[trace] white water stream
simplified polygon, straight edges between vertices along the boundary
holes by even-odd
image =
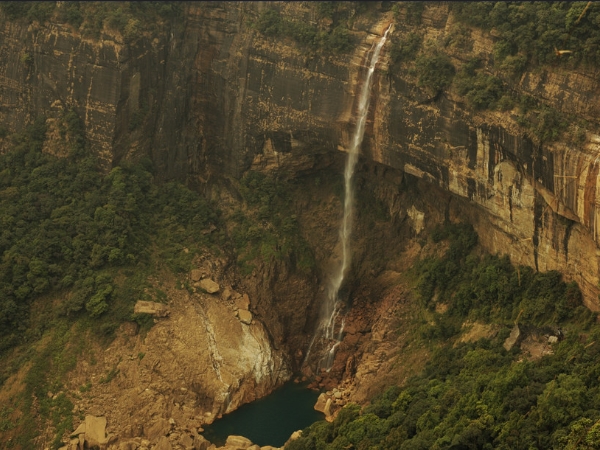
[[[351,255],[350,240],[352,229],[352,218],[354,198],[353,177],[361,145],[363,140],[370,103],[372,79],[380,53],[387,39],[391,24],[386,30],[382,38],[378,41],[374,42],[367,55],[368,65],[368,71],[359,93],[356,125],[349,150],[344,173],[344,180],[345,190],[343,216],[339,232],[342,252],[341,262],[329,282],[326,299],[322,306],[319,324],[308,350],[305,361],[307,360],[314,342],[322,340],[324,347],[323,356],[318,365],[318,370],[330,370],[332,366],[336,349],[341,340],[345,322],[343,318],[339,320],[343,304],[339,297],[339,292],[351,262]]]

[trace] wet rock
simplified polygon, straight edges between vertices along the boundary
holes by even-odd
[[[140,300],[135,303],[134,312],[136,314],[148,314],[153,315],[157,317],[165,317],[169,316],[169,310],[167,306],[163,304],[155,302],[145,301]]]
[[[212,444],[202,436],[197,434],[194,436],[194,440],[193,445],[194,450],[208,450],[209,448]]]
[[[254,444],[248,439],[242,436],[240,436],[232,435],[227,437],[226,443],[226,447],[230,447],[238,449],[247,449]]]

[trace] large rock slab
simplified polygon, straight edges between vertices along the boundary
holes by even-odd
[[[167,305],[155,302],[138,300],[134,307],[134,314],[148,314],[153,315],[157,317],[168,317],[170,313]]]
[[[171,426],[168,420],[163,418],[159,418],[155,423],[148,427],[145,433],[146,437],[151,441],[155,441],[164,436],[171,430]]]
[[[503,345],[504,348],[508,351],[512,349],[512,348],[518,341],[521,336],[520,328],[516,323],[509,336],[505,341]]]
[[[160,437],[155,447],[154,446],[154,450],[172,450],[173,448],[169,440],[166,436],[161,436],[163,437]]]
[[[193,269],[190,274],[191,279],[193,282],[197,282],[201,280],[203,275],[203,271],[199,269]]]
[[[241,309],[240,308],[237,312],[239,320],[243,323],[249,325],[252,323],[252,319],[253,317],[251,312],[247,310]]]
[[[206,278],[201,280],[199,286],[205,291],[210,294],[213,294],[219,292],[220,288],[219,284],[208,278]]]
[[[254,444],[248,439],[242,436],[230,435],[227,439],[225,444],[226,448],[237,449],[244,450],[242,449],[247,449]]]
[[[98,417],[90,415],[85,416],[85,440],[87,443],[88,447],[101,446],[108,444],[108,438],[106,434],[106,417]]]

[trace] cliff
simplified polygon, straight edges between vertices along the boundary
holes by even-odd
[[[161,179],[179,179],[209,190],[219,179],[238,178],[247,170],[274,170],[289,177],[318,166],[318,156],[346,148],[351,130],[353,100],[364,54],[385,23],[396,22],[392,38],[415,30],[379,8],[370,18],[355,21],[354,38],[360,43],[351,54],[338,56],[306,50],[289,39],[264,38],[249,26],[266,6],[262,4],[187,4],[184,23],[151,40],[143,38],[127,45],[118,34],[106,32],[97,40],[82,38],[70,25],[49,23],[24,26],[4,20],[0,37],[2,48],[0,123],[13,131],[42,113],[51,120],[66,108],[73,107],[83,116],[91,146],[109,165],[136,154],[150,154]],[[483,243],[492,252],[508,253],[514,263],[527,264],[539,270],[559,270],[581,284],[588,307],[597,309],[598,264],[596,255],[598,239],[596,201],[600,136],[595,134],[598,85],[593,73],[549,67],[526,73],[512,87],[519,92],[540,99],[562,113],[589,120],[584,142],[575,144],[567,142],[535,143],[518,124],[513,111],[473,111],[461,96],[449,90],[433,100],[404,66],[391,66],[385,54],[375,81],[375,93],[363,156],[385,166],[421,179],[466,201],[457,212],[450,201],[450,213],[462,214],[468,209]],[[440,42],[452,32],[455,20],[446,5],[429,4],[423,12],[424,40]],[[490,62],[495,37],[477,30],[470,30],[471,51],[447,49],[456,67],[475,56]],[[317,23],[315,8],[306,4],[279,5],[283,14]]]
[[[252,25],[270,5],[263,3],[186,3],[182,21],[165,26],[164,32],[127,41],[118,33],[105,28],[98,39],[85,37],[70,25],[53,21],[29,24],[3,19],[0,28],[0,126],[16,132],[37,116],[45,115],[50,129],[46,151],[62,154],[57,122],[64,112],[72,107],[82,116],[91,151],[99,154],[107,169],[123,160],[151,156],[158,181],[179,179],[223,204],[225,209],[238,203],[237,182],[249,170],[268,172],[281,179],[297,180],[299,196],[295,205],[304,235],[316,254],[318,279],[324,278],[335,250],[339,201],[315,185],[302,186],[304,179],[320,183],[341,167],[353,128],[355,100],[367,51],[389,23],[394,23],[391,39],[400,39],[415,31],[401,11],[396,17],[385,2],[371,6],[367,14],[355,14],[350,33],[357,46],[348,53],[334,53],[302,47],[291,39],[263,36]],[[527,132],[514,109],[477,111],[452,88],[433,95],[420,85],[410,64],[394,63],[385,47],[376,73],[368,125],[356,179],[386,209],[390,222],[384,226],[357,225],[354,271],[355,278],[384,268],[407,234],[414,236],[447,218],[472,222],[484,248],[493,253],[509,254],[512,263],[528,265],[540,271],[557,270],[580,284],[587,307],[599,311],[598,212],[596,208],[599,187],[598,80],[591,72],[546,66],[527,71],[510,85],[515,92],[535,98],[573,120],[587,120],[582,140],[540,141]],[[295,366],[301,363],[319,299],[318,281],[281,264],[259,266],[253,275],[239,280],[240,291],[250,293],[252,311],[257,314],[253,338],[235,321],[236,338],[226,352],[243,341],[259,354],[273,352],[274,365],[263,375],[269,379],[256,390],[260,396],[288,376],[288,357],[293,354]],[[477,56],[491,72],[495,36],[474,28],[468,28],[469,49],[442,46],[457,22],[447,4],[426,5],[422,18],[423,41],[439,44],[456,68]],[[221,396],[235,395],[231,408],[251,399],[256,376],[239,389],[239,380],[256,373],[244,360],[244,370],[215,388]],[[326,27],[312,3],[275,3],[283,16]],[[216,395],[203,401],[202,407],[217,414],[229,409]],[[193,317],[218,325],[221,312],[208,320],[206,311],[196,304]],[[201,346],[211,333],[188,338]],[[162,339],[165,328],[157,327],[150,339]],[[143,370],[153,371],[150,357],[142,362]],[[178,374],[187,377],[191,370],[186,365]],[[211,364],[215,360],[206,354],[201,363]],[[333,226],[323,231],[319,219]],[[189,383],[212,383],[199,378]],[[132,379],[140,375],[131,367]],[[0,151],[7,144],[0,137]]]

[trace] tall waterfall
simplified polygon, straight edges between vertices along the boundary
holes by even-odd
[[[345,190],[343,216],[339,232],[342,252],[341,262],[329,281],[326,299],[322,306],[319,325],[308,350],[306,358],[307,360],[314,342],[323,341],[323,356],[319,363],[318,369],[330,370],[332,366],[336,349],[341,341],[344,325],[344,318],[340,322],[339,318],[343,305],[339,297],[339,292],[351,262],[351,255],[350,240],[352,228],[352,216],[354,199],[353,178],[360,148],[363,140],[369,107],[373,74],[382,48],[386,41],[391,25],[386,30],[382,38],[378,41],[374,42],[367,55],[368,63],[368,71],[359,93],[356,125],[349,150],[344,173],[344,180]]]

